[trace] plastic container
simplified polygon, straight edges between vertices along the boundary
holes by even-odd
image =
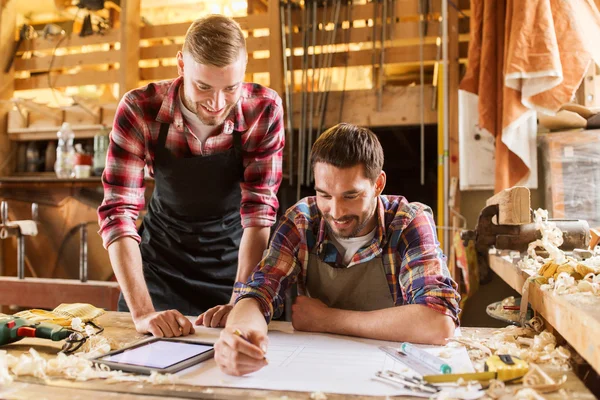
[[[91,175],[91,165],[81,164],[77,164],[79,165],[75,165],[74,170],[75,178],[89,178]]]
[[[62,123],[61,129],[57,132],[58,142],[56,150],[56,162],[54,167],[57,177],[62,178],[70,178],[74,177],[74,164],[75,152],[73,144],[74,137],[74,133],[71,128],[69,123]]]

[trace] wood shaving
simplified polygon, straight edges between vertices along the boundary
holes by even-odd
[[[9,372],[7,354],[8,353],[4,350],[0,350],[0,386],[5,385],[12,383],[13,379]]]
[[[517,391],[514,398],[518,400],[545,400],[545,398],[543,397],[533,389],[529,388],[524,388]]]
[[[528,326],[532,328],[535,332],[539,332],[538,333],[542,331],[544,327],[544,323],[542,319],[540,317],[536,316],[527,322]]]
[[[553,392],[558,391],[567,380],[567,376],[563,375],[558,381],[556,381],[546,374],[540,367],[535,364],[530,364],[528,373],[524,376],[523,381],[523,387],[533,389],[538,392],[545,393],[549,393]]]
[[[63,352],[48,360],[42,358],[35,349],[30,348],[29,352],[16,357],[9,354],[5,351],[0,351],[0,384],[11,383],[17,376],[31,376],[42,379],[59,378],[81,381],[100,379],[105,379],[109,382],[117,382],[128,381],[155,384],[159,385],[176,383],[177,376],[169,374],[161,374],[154,372],[149,376],[145,376],[129,374],[119,371],[110,370],[108,366],[94,363],[78,354],[66,356]]]

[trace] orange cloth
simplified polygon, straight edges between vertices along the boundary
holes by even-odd
[[[471,36],[468,59],[468,69],[459,89],[478,95],[479,126],[492,134],[496,139],[495,162],[495,192],[525,182],[536,161],[535,144],[531,139],[535,132],[535,112],[555,113],[562,104],[569,102],[587,71],[591,58],[586,48],[587,44],[581,38],[582,32],[574,18],[581,10],[575,11],[573,3],[562,0],[471,0]],[[575,0],[575,2],[585,4],[593,15],[599,13],[592,0]]]

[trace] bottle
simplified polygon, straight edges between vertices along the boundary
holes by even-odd
[[[74,175],[74,161],[75,153],[73,143],[74,137],[74,133],[71,128],[69,123],[64,122],[57,133],[58,143],[56,150],[56,162],[54,167],[57,177],[62,178],[72,178]]]
[[[32,141],[27,145],[26,152],[26,172],[38,172],[40,161],[40,151],[38,146],[36,142]]]
[[[94,136],[94,144],[93,167],[93,174],[97,176],[101,176],[104,169],[105,165],[106,156],[109,142],[109,136],[102,133]]]
[[[47,146],[46,148],[45,155],[45,161],[44,170],[48,172],[52,172],[53,171],[56,160],[56,142],[54,141],[50,141]]]

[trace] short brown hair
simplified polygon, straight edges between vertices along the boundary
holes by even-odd
[[[227,66],[238,60],[241,51],[246,52],[246,42],[242,31],[238,23],[232,19],[222,15],[209,15],[194,21],[188,29],[185,38],[183,46],[183,52],[189,52],[195,61],[201,64],[206,64],[222,68]]]
[[[346,123],[340,123],[330,128],[321,134],[312,147],[311,156],[311,164],[313,168],[317,162],[322,162],[333,165],[338,168],[349,168],[359,164],[364,164],[365,176],[373,182],[377,179],[383,169],[384,156],[382,147],[376,135],[367,128],[361,127]]]

